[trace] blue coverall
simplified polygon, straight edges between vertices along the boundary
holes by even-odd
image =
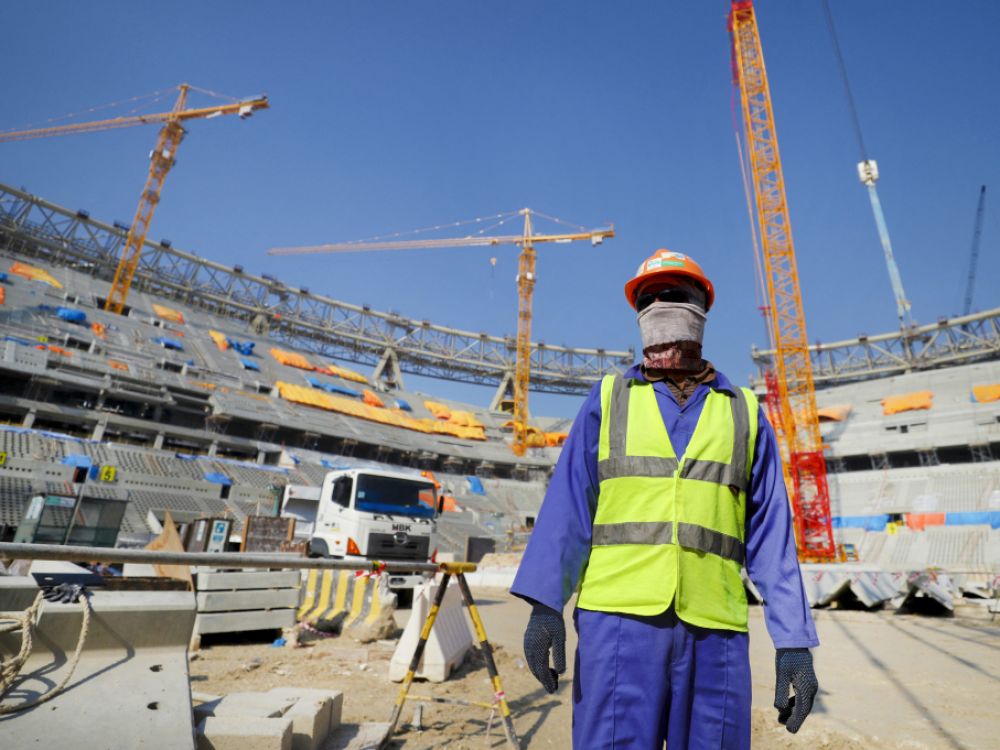
[[[679,620],[672,606],[658,616],[645,617],[576,609],[574,617],[579,643],[575,661],[573,695],[573,745],[575,749],[660,750],[666,740],[669,750],[700,749],[743,750],[750,747],[751,689],[747,633],[699,628]],[[584,403],[566,441],[511,591],[517,596],[561,611],[575,592],[589,556],[593,521],[599,491],[597,459],[601,412],[599,383]],[[792,520],[774,432],[761,409],[747,502],[745,543],[747,572],[765,601],[764,618],[775,648],[807,648],[819,645],[803,586],[792,533]],[[664,382],[653,382],[656,399],[673,447],[679,457],[685,452],[710,388],[732,392],[734,386],[719,372],[710,384],[700,384],[681,408]],[[623,377],[644,379],[640,366],[634,365]]]

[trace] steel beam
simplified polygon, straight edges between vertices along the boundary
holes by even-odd
[[[809,347],[815,384],[828,386],[918,371],[1000,358],[1000,307],[975,314],[942,320],[936,323],[873,336],[864,336],[827,344],[817,343]],[[766,368],[774,354],[773,350],[761,350],[754,347],[752,353],[754,361],[761,369]]]
[[[256,276],[162,244],[146,241],[139,259],[134,284],[138,288],[247,325],[261,315],[270,323],[270,337],[311,353],[374,367],[388,347],[396,352],[405,373],[496,387],[515,364],[515,339],[451,328],[406,318],[398,313],[377,311],[294,288],[273,277]],[[79,270],[110,282],[128,232],[12,187],[0,184],[0,250]],[[534,392],[584,394],[607,372],[623,372],[634,362],[634,351],[565,347],[531,343],[531,387]]]

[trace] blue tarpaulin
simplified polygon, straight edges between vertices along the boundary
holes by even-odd
[[[8,274],[4,272],[0,272],[0,282],[7,282],[8,280]]]
[[[402,399],[397,398],[395,400],[397,408],[409,412],[413,412],[412,408],[409,403]]]
[[[469,489],[473,494],[482,495],[486,495],[485,489],[479,477],[470,475],[465,477],[469,485]]]
[[[6,335],[3,340],[12,342],[21,345],[28,346],[32,346],[35,344],[28,340],[14,336]]]
[[[91,467],[93,463],[91,458],[89,456],[81,454],[67,454],[60,462],[61,464],[70,466],[87,468]]]
[[[306,380],[312,387],[323,390],[329,393],[337,393],[349,396],[354,398],[358,398],[362,395],[357,391],[345,387],[323,382],[314,377],[307,376]]]
[[[226,341],[230,347],[238,353],[245,356],[249,356],[253,355],[253,351],[255,346],[255,342],[243,342],[228,338],[227,337]]]
[[[831,520],[831,524],[833,528],[861,528],[870,531],[884,531],[889,519],[888,515],[884,514],[869,516],[852,516],[840,517],[834,516]]]
[[[82,324],[86,322],[86,315],[83,311],[65,307],[58,307],[56,310],[56,316],[65,321],[78,324]]]
[[[204,479],[209,482],[216,483],[221,485],[232,486],[232,479],[226,475],[220,472],[209,472],[204,475]]]
[[[330,384],[324,384],[324,390],[331,393],[337,393],[349,396],[354,398],[358,398],[361,396],[360,392],[354,390],[346,387]]]
[[[258,364],[251,360],[244,358],[240,358],[240,362],[244,369],[256,371],[260,370]]]
[[[176,340],[165,337],[152,337],[152,342],[159,344],[165,348],[183,352],[184,348],[183,345]]]
[[[996,511],[981,511],[979,512],[954,512],[945,514],[945,525],[989,525],[993,528],[1000,528],[1000,512]]]
[[[321,465],[328,469],[332,471],[337,471],[350,469],[351,467],[347,465],[338,465],[333,463],[327,459],[321,459],[320,461]]]

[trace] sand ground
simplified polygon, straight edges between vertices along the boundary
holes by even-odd
[[[790,735],[776,723],[772,707],[774,678],[773,655],[760,608],[751,608],[751,657],[754,697],[754,748],[844,750],[903,748],[910,750],[989,750],[1000,747],[1000,621],[829,610],[814,612],[822,646],[814,652],[821,687],[816,708],[798,735]],[[191,665],[193,691],[218,694],[239,690],[263,690],[277,685],[324,686],[345,691],[344,718],[350,722],[387,720],[398,687],[387,679],[391,645],[359,645],[346,638],[334,638],[296,649],[257,644],[217,644],[203,648]],[[490,640],[496,645],[498,666],[523,748],[570,748],[571,673],[555,695],[546,695],[525,668],[520,643],[529,608],[501,589],[480,589],[475,593]],[[457,706],[425,705],[421,731],[409,726],[415,706],[405,709],[401,729],[391,746],[405,750],[505,747],[502,730],[495,724],[489,741],[485,735],[487,710]],[[415,683],[411,693],[488,701],[492,692],[481,659],[474,653],[450,680],[442,684]],[[576,639],[570,626],[570,654]],[[404,624],[406,613],[397,612],[397,620]]]

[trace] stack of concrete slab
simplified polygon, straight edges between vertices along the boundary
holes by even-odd
[[[250,631],[285,628],[295,624],[295,615],[300,593],[300,576],[298,570],[284,571],[250,570],[236,571],[221,571],[209,568],[196,568],[195,583],[198,612],[195,625],[195,639],[206,633]]]
[[[388,730],[388,724],[341,725],[343,695],[341,691],[290,687],[279,687],[266,692],[240,692],[204,702],[194,708],[199,750],[376,750],[384,740]]]

